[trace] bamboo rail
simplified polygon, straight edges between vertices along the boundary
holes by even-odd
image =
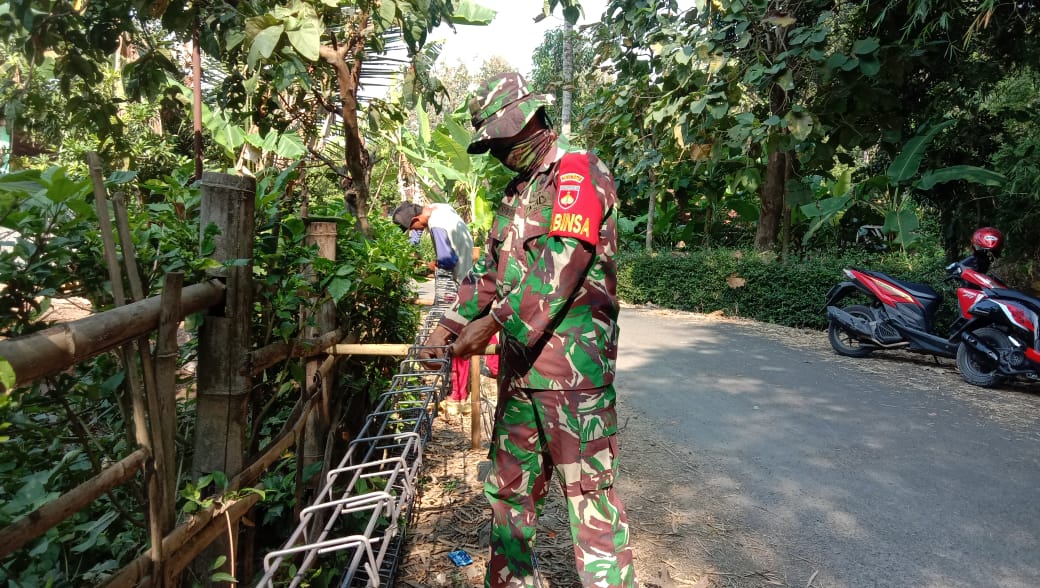
[[[238,500],[215,505],[193,517],[186,523],[178,527],[162,541],[162,550],[169,556],[164,571],[168,578],[180,573],[191,559],[220,535],[212,532],[215,525],[222,531],[226,523],[224,519],[217,518],[219,514],[227,513],[235,523],[260,499],[259,494],[251,494]],[[149,555],[144,553],[102,584],[103,588],[129,588],[144,585],[144,580],[149,578],[151,564]],[[191,557],[185,558],[177,556],[185,549],[190,549],[192,553]],[[151,578],[151,585],[158,585],[157,579]],[[204,534],[208,541],[202,541],[197,538]]]
[[[159,322],[161,297],[155,296],[147,299],[21,337],[0,341],[0,356],[10,364],[16,375],[15,387],[21,386],[42,378],[59,373],[80,362],[120,346],[156,329]],[[182,309],[179,319],[222,302],[225,286],[216,279],[184,288],[182,295]],[[0,383],[0,390],[6,391]]]
[[[260,494],[253,493],[221,505],[220,509],[209,523],[184,544],[170,554],[168,559],[165,563],[168,574],[178,574],[217,539],[223,534],[229,532],[232,526],[237,526],[238,522],[261,498]],[[234,561],[234,553],[236,546],[232,545],[230,562]],[[237,570],[233,569],[229,572],[234,576]]]
[[[387,343],[385,344],[339,344],[329,347],[326,352],[336,355],[357,355],[380,356],[404,356],[408,354],[411,344],[397,343]],[[496,345],[489,345],[481,352],[474,355],[493,355],[499,352]]]
[[[265,369],[282,361],[293,358],[304,358],[327,353],[326,349],[343,338],[343,329],[337,329],[312,339],[299,339],[287,342],[277,342],[258,349],[252,352],[249,368],[251,375],[257,375]]]
[[[338,344],[330,347],[328,351],[334,355],[357,355],[380,356],[406,356],[412,344],[394,343],[387,344]]]
[[[132,478],[150,456],[149,450],[141,448],[122,460],[104,470],[89,480],[0,530],[0,560],[41,535],[110,490]]]

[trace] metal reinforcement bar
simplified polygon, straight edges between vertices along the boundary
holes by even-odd
[[[448,306],[444,299],[437,299],[426,315],[413,344],[405,349],[387,348],[381,352],[405,355],[387,391],[380,396],[375,408],[337,466],[328,472],[323,487],[310,505],[301,511],[299,524],[282,547],[267,554],[264,559],[264,575],[256,586],[268,588],[287,586],[292,588],[307,585],[316,570],[341,570],[338,586],[391,587],[398,568],[406,530],[411,518],[424,448],[430,437],[438,403],[450,390],[450,359],[431,361],[432,369],[418,359],[421,346]],[[336,353],[372,351],[340,346]]]

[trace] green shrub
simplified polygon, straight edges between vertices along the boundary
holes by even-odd
[[[938,320],[942,325],[952,319],[953,305],[952,287],[943,283],[945,262],[939,250],[916,254],[852,252],[837,254],[818,253],[781,261],[775,255],[728,249],[699,249],[686,252],[648,253],[626,253],[619,257],[618,291],[620,299],[635,304],[653,304],[674,309],[706,313],[721,311],[725,314],[796,327],[824,328],[826,324],[823,308],[828,290],[844,278],[842,268],[855,267],[880,271],[903,280],[925,283],[943,292],[946,302]]]

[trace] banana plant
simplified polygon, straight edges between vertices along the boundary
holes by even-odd
[[[420,102],[416,108],[418,123],[417,133],[402,129],[402,133],[397,139],[397,147],[415,168],[418,178],[430,200],[445,201],[450,197],[466,200],[472,213],[471,225],[475,233],[484,233],[489,229],[493,220],[494,203],[488,186],[506,182],[508,172],[489,157],[469,155],[465,150],[472,137],[465,125],[469,114],[464,104],[435,127],[431,128],[426,110]]]
[[[959,165],[921,172],[920,168],[927,148],[940,132],[956,124],[956,120],[947,120],[935,125],[927,126],[905,144],[901,152],[894,158],[884,174],[871,177],[853,186],[849,181],[834,182],[829,197],[802,206],[801,210],[810,220],[810,227],[802,241],[807,243],[819,228],[838,221],[846,211],[859,202],[869,206],[884,217],[883,232],[894,242],[905,248],[915,243],[920,223],[912,197],[915,191],[927,191],[942,183],[958,180],[962,180],[996,188],[1004,184],[1006,178],[997,172],[977,166]]]

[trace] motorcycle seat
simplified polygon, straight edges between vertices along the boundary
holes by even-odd
[[[1025,304],[1034,310],[1040,313],[1040,299],[1028,295],[1011,289],[996,288],[989,291],[991,291],[997,297],[1011,300]]]
[[[898,279],[879,272],[866,270],[864,272],[877,278],[894,283],[905,289],[912,295],[920,300],[926,306],[941,299],[941,294],[931,287],[925,284],[912,282]]]

